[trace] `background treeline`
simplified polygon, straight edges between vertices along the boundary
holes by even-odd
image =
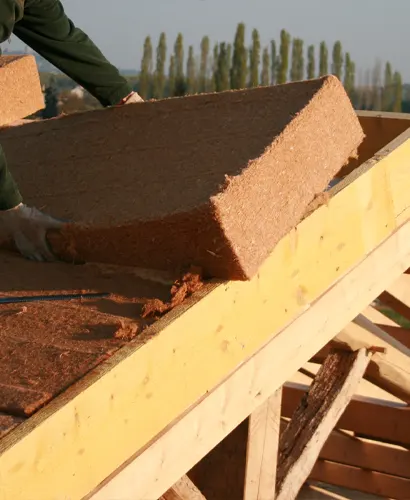
[[[341,41],[336,41],[331,47],[322,41],[319,46],[307,45],[299,38],[294,38],[285,30],[281,30],[279,40],[271,40],[268,45],[262,46],[258,29],[253,29],[251,33],[251,44],[246,43],[246,24],[240,23],[237,27],[234,40],[230,42],[225,41],[212,44],[208,36],[203,37],[197,54],[192,45],[186,46],[181,32],[174,41],[169,41],[165,33],[161,33],[156,43],[148,35],[144,42],[140,71],[138,75],[126,76],[144,99],[159,99],[167,97],[207,92],[217,92],[225,90],[276,84],[314,78],[331,73],[341,80],[356,109],[392,111],[410,111],[410,103],[407,98],[407,88],[403,84],[401,74],[393,68],[389,61],[384,64],[377,62],[372,70],[359,73],[351,54],[344,51]],[[89,96],[83,96],[81,106],[78,97],[72,97],[66,89],[66,95],[63,99],[63,113],[71,112],[79,108],[86,109],[99,105]],[[58,89],[64,83],[64,78],[53,76],[51,81],[44,75],[46,82],[46,100],[51,113],[50,103],[56,108]]]

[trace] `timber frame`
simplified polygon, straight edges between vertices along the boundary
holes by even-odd
[[[357,113],[367,136],[357,161],[343,169],[347,176],[329,192],[329,201],[315,210],[279,243],[253,280],[246,282],[215,282],[208,285],[124,347],[87,376],[0,440],[0,500],[158,500],[234,499],[255,500],[294,500],[308,479],[390,498],[410,499],[410,358],[410,332],[384,314],[380,304],[410,319],[410,245],[410,119],[402,114]],[[376,387],[378,398],[360,395],[364,383]],[[388,392],[393,399],[378,397]]]

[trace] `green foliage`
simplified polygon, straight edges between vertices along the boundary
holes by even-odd
[[[277,51],[276,42],[275,40],[271,40],[270,48],[271,48],[270,56],[271,72],[271,84],[274,85],[276,81],[277,69],[278,62],[277,57]]]
[[[148,35],[145,39],[144,44],[143,55],[141,63],[141,70],[138,89],[139,89],[139,93],[145,101],[149,96],[152,77],[152,63],[153,53],[151,39]]]
[[[208,36],[204,36],[201,41],[201,52],[200,65],[199,76],[198,89],[201,94],[207,90],[207,78],[209,58],[210,45],[210,41]]]
[[[393,79],[393,72],[392,67],[390,62],[387,62],[385,67],[384,78],[384,86],[382,96],[382,102],[383,110],[388,111],[392,111],[394,106],[395,94]]]
[[[332,58],[332,74],[336,76],[340,80],[342,80],[343,58],[342,45],[340,41],[336,41],[333,47]]]
[[[154,81],[154,86],[153,97],[158,99],[164,97],[166,78],[165,74],[166,54],[167,50],[166,37],[166,33],[161,33],[158,44],[156,54],[156,67]]]
[[[307,78],[310,79],[315,79],[316,69],[315,52],[315,48],[313,44],[308,47],[308,54],[307,73]]]
[[[270,65],[271,61],[268,47],[263,48],[262,63],[262,68],[260,77],[261,85],[264,86],[268,86],[270,83]]]
[[[247,72],[247,51],[245,45],[245,27],[244,23],[239,23],[236,31],[233,48],[232,65],[230,73],[230,79],[231,89],[240,89],[246,87]]]
[[[400,73],[396,71],[393,76],[394,99],[393,111],[396,112],[400,113],[402,110],[403,88],[402,78]]]
[[[171,55],[170,60],[168,78],[168,96],[174,96],[175,87],[176,79],[175,58],[175,55]]]
[[[218,59],[217,63],[217,67],[215,75],[215,90],[218,92],[222,91],[229,90],[230,86],[229,63],[228,54],[228,50],[225,42],[222,42],[219,47]]]
[[[187,74],[186,85],[188,94],[194,94],[196,91],[196,66],[193,46],[191,44],[188,51],[187,70]]]
[[[259,34],[258,30],[254,29],[252,33],[252,45],[249,52],[250,58],[250,74],[249,87],[255,87],[259,85],[259,75],[260,55],[260,51],[261,47]]]
[[[292,46],[292,60],[290,76],[291,81],[299,81],[303,80],[304,76],[304,68],[303,41],[298,38],[294,38]]]
[[[319,69],[319,76],[324,76],[328,74],[328,51],[326,43],[324,41],[320,43],[320,48]]]
[[[352,94],[354,90],[355,80],[355,66],[351,58],[349,53],[346,53],[345,58],[344,81],[344,86],[346,91],[348,95],[352,98]]]
[[[180,96],[184,95],[187,87],[184,76],[184,47],[183,36],[180,32],[177,36],[174,46],[175,68],[175,83],[173,93],[174,96]]]
[[[44,97],[45,101],[45,107],[42,111],[42,117],[45,119],[49,119],[58,116],[59,112],[58,107],[58,93],[56,85],[56,81],[54,77],[50,77],[48,85],[45,89]]]
[[[279,62],[277,66],[277,83],[282,84],[287,82],[288,73],[289,65],[289,54],[291,38],[289,33],[285,30],[281,30],[280,37]]]

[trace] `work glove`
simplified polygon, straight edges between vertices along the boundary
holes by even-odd
[[[121,105],[129,104],[133,104],[141,102],[145,102],[137,92],[133,91],[121,101]]]
[[[56,258],[52,253],[47,243],[46,234],[49,229],[59,229],[63,226],[64,221],[57,220],[33,207],[29,207],[22,203],[10,210],[0,211],[0,241],[12,239],[20,253],[29,260],[55,262]]]

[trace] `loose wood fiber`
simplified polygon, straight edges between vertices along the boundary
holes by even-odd
[[[35,59],[32,55],[26,56],[0,56],[0,126],[2,126],[28,116],[44,107],[44,101],[39,76]]]
[[[364,135],[355,113],[340,81],[334,76],[276,86],[170,99],[84,113],[2,131],[0,138],[26,202],[41,207],[56,216],[74,221],[61,235],[50,235],[49,240],[60,257],[67,260],[94,261],[172,270],[194,265],[202,267],[205,275],[229,279],[249,279],[283,236],[299,222],[313,198],[324,190],[335,175],[357,151]]]

